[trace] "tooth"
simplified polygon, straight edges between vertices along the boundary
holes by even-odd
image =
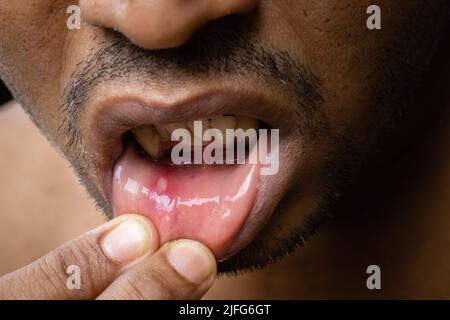
[[[155,128],[158,133],[159,133],[161,140],[166,141],[170,141],[171,135],[169,131],[167,130],[166,126],[162,125],[154,125]]]
[[[169,136],[170,136],[169,140],[171,140],[171,136],[173,132],[174,131],[178,129],[185,129],[189,131],[188,127],[183,123],[175,123],[171,124],[165,125],[166,130],[169,132]],[[183,137],[183,144],[187,143],[185,142]]]
[[[186,123],[186,124],[192,135],[194,140],[193,142],[197,142],[201,144],[202,144],[203,140],[202,138],[204,133],[207,129],[211,128],[210,122],[208,119],[205,119],[201,120],[196,120],[202,122],[202,136],[199,136],[195,134],[194,125],[194,121],[193,121]]]
[[[153,157],[157,157],[159,153],[160,149],[160,137],[152,125],[145,125],[136,128],[132,130],[132,132],[135,138],[140,145],[149,155]]]
[[[212,119],[211,120],[211,126],[212,128],[220,130],[222,134],[224,140],[225,142],[226,137],[226,129],[233,129],[233,131],[236,127],[236,118],[233,116],[220,116]],[[226,141],[225,144],[228,145],[226,146],[231,145],[231,141]]]
[[[201,120],[195,120],[197,121],[201,121],[202,123],[202,130],[203,132],[210,128],[210,121],[208,119],[205,119]],[[187,123],[186,124],[188,128],[191,132],[193,135],[194,133],[194,122],[196,121],[192,121]]]
[[[194,132],[194,121],[193,121],[186,123],[186,124],[192,135]]]
[[[211,127],[217,129],[221,130],[224,134],[226,129],[235,129],[236,127],[236,118],[233,116],[220,116],[212,119],[211,120]]]
[[[169,132],[169,136],[171,136],[172,132],[178,129],[188,129],[186,125],[183,123],[176,123],[172,124],[169,124],[165,126],[166,130]]]
[[[249,129],[253,129],[257,130],[259,127],[259,120],[256,119],[251,117],[243,116],[237,116],[237,123],[236,127],[244,130],[245,131]]]

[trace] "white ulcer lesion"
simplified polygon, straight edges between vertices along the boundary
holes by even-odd
[[[259,126],[259,120],[251,117],[243,116],[222,115],[210,119],[196,120],[201,122],[202,131],[195,130],[195,121],[191,121],[186,123],[176,123],[164,125],[145,125],[137,127],[132,130],[133,135],[136,140],[151,158],[158,158],[161,154],[163,150],[162,146],[171,142],[172,131],[173,132],[178,129],[185,129],[189,131],[192,138],[191,144],[196,145],[206,145],[210,143],[210,141],[205,142],[203,138],[206,130],[211,129],[216,129],[220,131],[223,137],[226,137],[226,130],[233,129],[241,129],[245,131],[252,129],[258,130]],[[225,141],[226,144],[233,143],[230,141]]]
[[[156,186],[156,190],[158,194],[162,194],[163,193],[167,190],[168,184],[168,182],[166,178],[160,177],[157,181]]]

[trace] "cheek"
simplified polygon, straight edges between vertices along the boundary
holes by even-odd
[[[45,131],[50,132],[54,131],[59,121],[57,111],[59,105],[60,89],[59,79],[62,53],[67,33],[66,22],[66,11],[69,1],[31,0],[17,0],[15,1],[3,1],[0,5],[0,72],[3,79],[13,91],[15,96],[32,115],[33,119],[41,126],[46,126]]]
[[[72,30],[67,33],[62,52],[62,55],[60,67],[60,87],[63,88],[72,80],[71,78],[73,74],[79,71],[79,66],[84,63],[89,59],[89,55],[94,51],[101,47],[103,42],[107,41],[104,29],[96,28],[86,24],[84,24],[80,30]]]
[[[386,43],[385,34],[378,34],[367,32],[366,23],[367,16],[366,11],[370,1],[363,0],[351,1],[344,6],[340,0],[316,1],[300,0],[291,5],[282,0],[275,0],[268,2],[263,2],[258,28],[261,38],[277,47],[281,47],[294,54],[317,75],[322,84],[322,94],[325,100],[324,111],[330,122],[331,128],[334,134],[343,134],[345,130],[355,130],[358,125],[364,122],[364,117],[367,117],[368,93],[375,79],[370,77],[379,66],[379,59],[373,53]]]

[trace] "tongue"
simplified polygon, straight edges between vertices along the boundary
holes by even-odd
[[[182,239],[191,239],[200,241],[209,247],[218,260],[226,258],[227,250],[240,231],[252,207],[256,195],[259,172],[259,165],[252,164],[230,165],[190,165],[182,166],[159,164],[139,156],[134,148],[130,146],[116,164],[114,173],[113,192],[114,213],[116,216],[127,213],[137,213],[148,217],[155,225],[159,232],[161,243],[171,240]]]

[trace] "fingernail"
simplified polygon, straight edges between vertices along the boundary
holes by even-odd
[[[204,246],[197,242],[190,240],[178,240],[170,248],[167,254],[167,259],[174,269],[183,277],[195,284],[200,284],[208,279],[212,278],[216,271],[216,266],[214,257],[210,251]]]
[[[133,261],[145,254],[149,245],[149,240],[151,237],[150,231],[143,223],[133,218],[125,220],[104,236],[101,242],[101,246],[104,253],[111,260],[121,263]]]

